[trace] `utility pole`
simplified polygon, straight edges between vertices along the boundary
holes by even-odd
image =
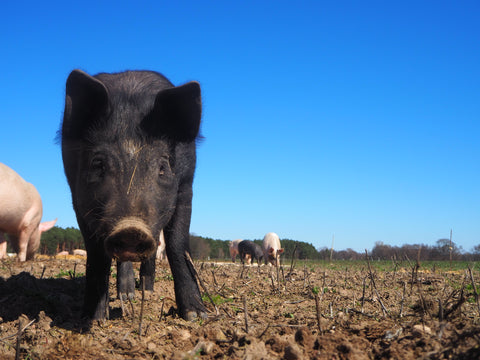
[[[450,242],[449,246],[450,256],[450,270],[452,270],[452,253],[453,249],[452,242],[452,228],[450,231]]]

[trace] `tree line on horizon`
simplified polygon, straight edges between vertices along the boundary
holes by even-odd
[[[407,259],[412,260],[418,259],[424,261],[429,260],[480,261],[480,244],[474,247],[471,252],[466,252],[448,239],[439,239],[435,245],[415,244],[405,244],[401,246],[393,246],[380,242],[376,242],[373,248],[367,253],[373,260],[403,260]],[[306,260],[360,260],[365,259],[365,252],[360,253],[350,248],[343,250],[337,250],[325,247],[316,249],[312,244],[300,241],[287,239],[281,239],[281,244],[284,251],[283,259],[292,259],[293,255],[295,259]],[[42,235],[38,253],[48,255],[54,255],[62,251],[73,253],[73,249],[84,249],[84,243],[80,230],[72,227],[64,228],[56,226]],[[229,246],[231,240],[221,240],[190,234],[190,248],[193,259],[206,260],[211,259],[226,260],[230,259]],[[253,241],[261,246],[262,239],[253,239]],[[13,252],[9,244],[8,244],[7,252]]]

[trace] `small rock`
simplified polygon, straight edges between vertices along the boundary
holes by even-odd
[[[191,336],[190,331],[189,331],[185,329],[180,329],[177,333],[180,339],[184,341],[190,339]]]
[[[227,339],[224,333],[221,329],[217,329],[215,332],[214,337],[216,341],[226,341]]]
[[[387,340],[393,340],[397,338],[401,335],[402,331],[402,328],[398,328],[400,329],[392,330],[394,329],[386,331],[385,336],[384,334],[384,339]]]
[[[50,330],[51,326],[49,325],[52,323],[52,319],[48,316],[46,315],[44,311],[40,311],[40,312],[38,315],[38,322],[36,326],[39,329],[46,331]]]
[[[209,341],[199,341],[192,351],[190,352],[193,356],[200,353],[207,355],[213,350],[215,344],[213,342]]]
[[[418,324],[413,326],[412,331],[413,334],[418,336],[419,335],[429,334],[429,336],[432,332],[430,327],[424,325]]]

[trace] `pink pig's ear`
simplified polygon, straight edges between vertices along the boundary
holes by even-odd
[[[40,232],[44,232],[49,230],[54,226],[58,219],[58,218],[56,219],[51,221],[45,222],[43,222],[39,224],[39,228]]]

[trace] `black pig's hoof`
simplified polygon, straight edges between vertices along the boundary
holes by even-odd
[[[204,312],[197,313],[196,311],[189,311],[186,313],[185,320],[190,321],[196,321],[198,317],[199,318],[203,320],[207,319],[208,317],[206,313]]]
[[[120,292],[117,297],[123,301],[132,300],[135,298],[135,293],[133,292]]]

